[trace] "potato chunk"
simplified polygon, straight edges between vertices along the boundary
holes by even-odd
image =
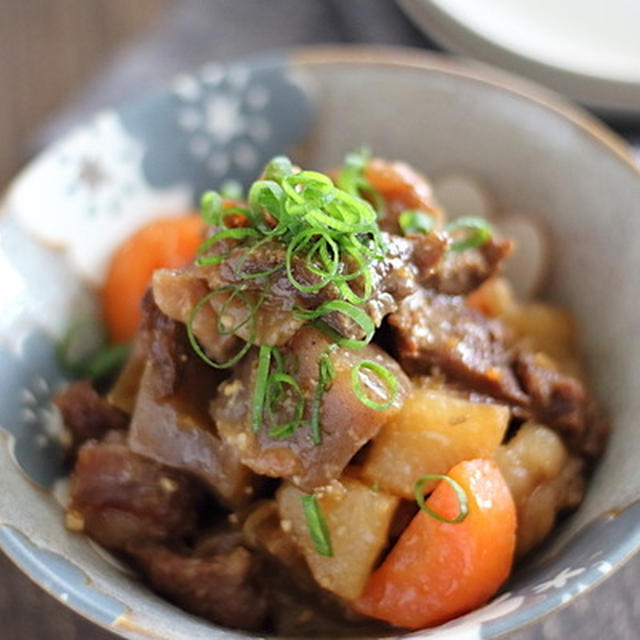
[[[541,303],[529,303],[515,308],[504,314],[502,318],[507,327],[533,351],[541,352],[552,358],[561,372],[574,376],[581,380],[585,377],[578,357],[576,324],[572,314],[565,310]]]
[[[422,476],[429,474],[444,474],[455,465],[464,460],[476,458],[491,458],[502,440],[509,421],[509,408],[503,405],[473,402],[449,390],[417,386],[412,391],[401,410],[380,431],[367,454],[362,470],[362,475],[367,481],[378,483],[381,489],[398,496],[412,499],[415,482]],[[425,490],[432,488],[433,484],[425,484]]]
[[[496,451],[496,461],[510,489],[516,505],[518,520],[516,547],[516,556],[525,555],[546,537],[553,527],[557,514],[563,510],[575,508],[580,504],[584,493],[584,483],[583,464],[579,458],[570,455],[559,436],[548,427],[530,422],[525,424],[511,440]]]
[[[303,554],[315,579],[324,588],[347,600],[353,600],[360,595],[378,557],[387,544],[389,527],[399,502],[397,498],[381,492],[375,492],[357,480],[348,477],[344,477],[314,491],[320,508],[329,529],[333,553],[333,557],[322,556],[317,552],[311,537],[303,510],[302,499],[304,493],[289,483],[284,484],[277,493],[277,501],[283,530],[288,531]]]

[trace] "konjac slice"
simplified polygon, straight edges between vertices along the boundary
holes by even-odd
[[[389,527],[399,501],[393,496],[372,489],[355,479],[344,477],[339,481],[335,481],[315,492],[319,509],[327,525],[332,552],[331,556],[320,554],[313,541],[303,507],[302,499],[305,494],[291,484],[283,485],[276,496],[281,519],[281,526],[288,531],[305,557],[315,579],[324,588],[350,601],[359,596],[378,557],[387,544]]]
[[[417,514],[403,533],[381,566],[372,573],[361,596],[354,603],[355,611],[410,629],[419,629],[437,625],[481,606],[497,591],[509,574],[515,549],[516,513],[511,493],[494,461],[477,459],[457,464],[447,475],[465,491],[468,501],[468,514],[463,521],[453,524],[441,522],[423,511]],[[443,480],[425,503],[436,513],[449,520],[456,519],[461,505],[453,488]]]
[[[476,458],[491,458],[502,441],[508,425],[510,413],[508,406],[470,400],[451,390],[416,384],[399,412],[388,421],[374,440],[368,451],[362,469],[362,475],[370,482],[378,483],[381,489],[404,498],[412,499],[414,482],[420,477],[429,474],[442,474],[461,461]],[[433,483],[424,488],[433,487]]]
[[[238,506],[250,499],[253,489],[252,481],[253,475],[246,466],[242,465],[235,449],[223,442],[215,432],[215,428],[208,416],[203,417],[196,409],[170,402],[161,402],[153,395],[153,370],[148,362],[142,379],[129,431],[129,445],[133,451],[169,466],[193,473],[203,480],[222,502],[231,506]]]

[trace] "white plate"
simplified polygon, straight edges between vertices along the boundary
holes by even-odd
[[[640,2],[636,0],[487,0],[472,2],[465,0],[397,0],[401,7],[423,30],[448,49],[521,73],[571,97],[600,110],[640,114]]]

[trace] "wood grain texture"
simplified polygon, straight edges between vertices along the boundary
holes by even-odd
[[[0,0],[0,188],[4,187],[27,158],[29,139],[44,120],[72,98],[73,94],[96,72],[118,46],[149,28],[154,24],[168,0]]]

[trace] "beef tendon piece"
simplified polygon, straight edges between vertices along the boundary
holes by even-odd
[[[120,551],[131,540],[163,540],[186,535],[194,529],[201,492],[188,477],[144,458],[130,451],[121,438],[109,434],[105,442],[88,442],[81,447],[75,467],[71,476],[70,503],[67,514],[67,525],[73,530],[82,530],[105,547]]]
[[[546,426],[531,422],[525,424],[509,442],[499,447],[496,453],[496,461],[510,489],[516,505],[518,521],[516,544],[516,554],[522,557],[540,543],[552,529],[558,514],[577,507],[582,500],[585,488],[584,465],[578,457],[570,455],[559,436]]]
[[[199,410],[197,396],[190,399],[194,402],[190,407],[183,397],[181,402],[161,401],[154,396],[154,368],[147,362],[131,423],[129,445],[133,451],[169,466],[188,471],[198,476],[226,506],[238,507],[250,499],[253,489],[253,475],[247,467],[242,464],[236,449],[224,442],[217,434],[213,423],[207,413]],[[217,383],[204,388],[207,401],[216,392]]]
[[[232,378],[221,385],[219,392],[211,407],[213,418],[223,439],[238,451],[242,461],[255,472],[266,476],[291,479],[299,487],[308,490],[337,478],[357,451],[379,432],[381,427],[400,409],[409,390],[409,381],[396,362],[378,347],[371,344],[360,350],[336,349],[329,356],[335,372],[335,378],[321,400],[320,419],[322,442],[314,445],[309,419],[310,411],[318,383],[318,359],[332,343],[320,330],[305,326],[282,350],[284,360],[297,362],[297,371],[293,374],[303,394],[306,421],[289,437],[282,439],[270,437],[268,419],[256,433],[252,430],[253,403],[258,357],[254,354],[244,359]],[[352,381],[352,369],[364,360],[372,361],[386,368],[397,379],[397,392],[390,406],[382,411],[363,404],[354,391]],[[368,396],[380,403],[388,399],[388,390],[376,376],[367,376],[368,369],[362,369],[361,382]],[[286,402],[279,409],[286,412]]]
[[[101,439],[107,432],[115,430],[124,430],[128,427],[129,418],[124,412],[103,398],[96,392],[88,381],[79,381],[73,383],[55,398],[55,404],[61,412],[64,424],[71,435],[71,449],[74,454],[85,441]]]
[[[399,360],[404,370],[411,375],[428,375],[438,369],[447,377],[473,390],[512,404],[528,406],[528,398],[521,389],[511,367],[513,356],[509,348],[505,330],[499,321],[488,319],[468,306],[462,297],[439,294],[423,289],[402,301],[399,311],[389,317],[389,322],[395,333]]]
[[[291,484],[284,483],[276,495],[281,519],[281,525],[290,535],[306,559],[316,581],[325,589],[348,601],[353,601],[360,595],[376,562],[387,545],[390,526],[400,499],[380,491],[374,491],[368,486],[353,478],[344,477],[314,491],[318,505],[327,525],[332,551],[331,557],[319,553],[310,534],[302,503],[303,493]]]
[[[205,557],[194,557],[177,553],[162,545],[145,542],[132,542],[127,547],[127,551],[154,590],[186,610],[226,627],[249,630],[258,630],[263,626],[267,612],[267,599],[256,578],[260,568],[259,558],[243,546],[238,546],[227,552]]]

